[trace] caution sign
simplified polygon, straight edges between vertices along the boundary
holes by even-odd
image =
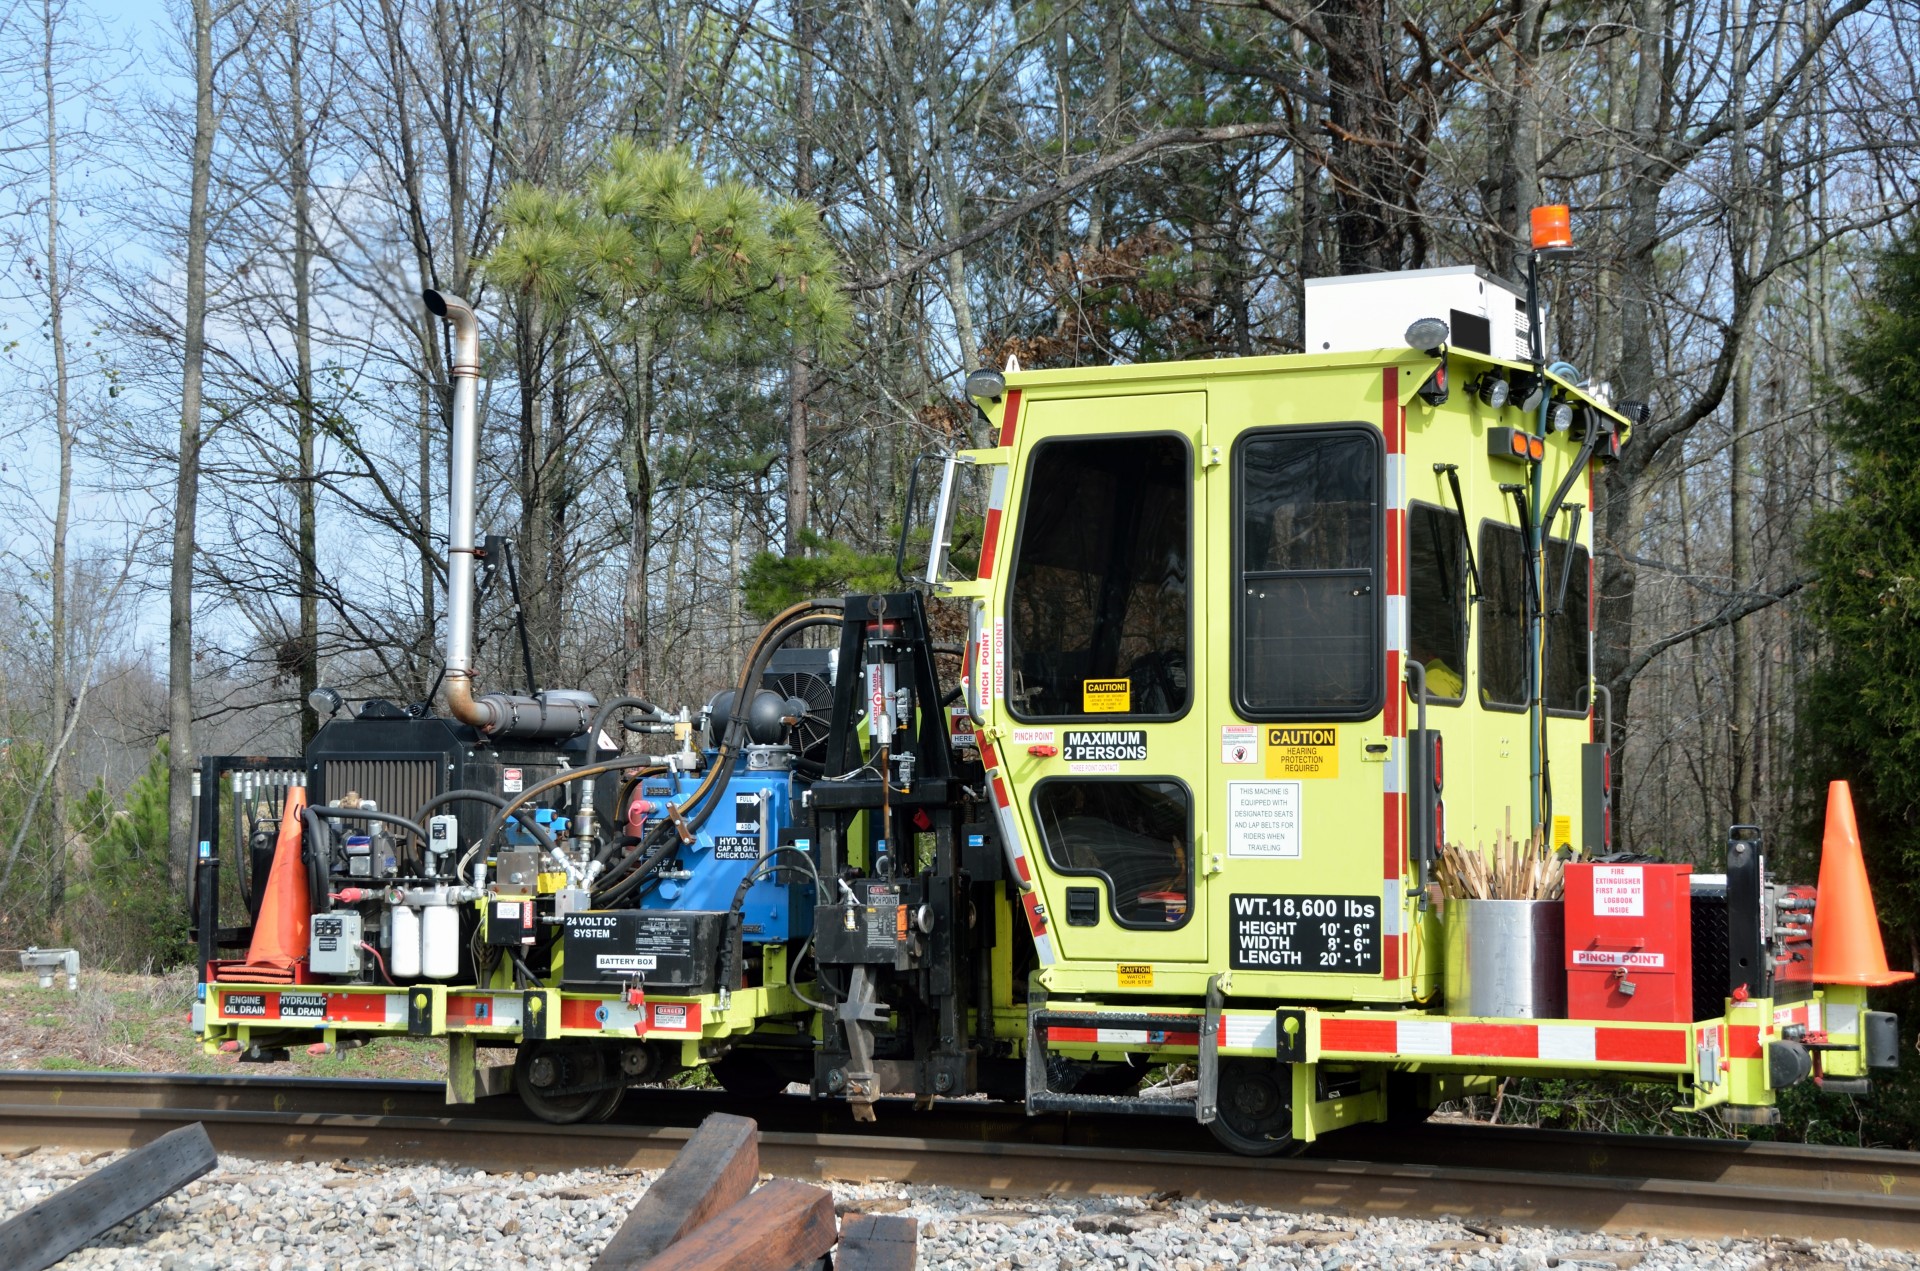
[[[1085,713],[1127,713],[1130,709],[1131,685],[1128,679],[1090,679],[1083,681],[1083,709]]]
[[[1331,895],[1256,895],[1234,894],[1230,896],[1229,964],[1233,969],[1378,975],[1380,969],[1381,901],[1379,897]]]
[[[1268,777],[1279,779],[1329,779],[1338,777],[1338,730],[1331,727],[1270,726],[1265,729],[1264,744],[1265,772]]]
[[[1120,964],[1116,967],[1118,987],[1137,987],[1152,988],[1154,983],[1154,971],[1151,964]]]
[[[1556,815],[1553,819],[1553,844],[1556,848],[1561,847],[1571,847],[1571,817],[1567,815]]]

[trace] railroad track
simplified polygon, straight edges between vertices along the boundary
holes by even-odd
[[[45,1144],[91,1149],[131,1147],[185,1123],[202,1122],[222,1152],[273,1159],[385,1158],[450,1161],[490,1169],[663,1168],[699,1120],[712,1111],[741,1112],[760,1120],[762,1169],[799,1178],[941,1184],[991,1196],[1150,1195],[1175,1189],[1189,1198],[1366,1217],[1461,1218],[1683,1237],[1792,1235],[1817,1239],[1844,1237],[1896,1248],[1920,1248],[1920,1154],[1764,1143],[1581,1134],[1442,1124],[1386,1132],[1346,1131],[1294,1160],[1246,1160],[1213,1148],[1204,1128],[1153,1124],[1149,1149],[1140,1120],[1121,1117],[1026,1118],[1016,1107],[980,1102],[946,1102],[925,1113],[883,1100],[877,1125],[865,1129],[843,1120],[844,1110],[798,1098],[745,1101],[706,1091],[635,1090],[613,1124],[557,1127],[530,1120],[511,1098],[448,1109],[438,1082],[137,1075],[0,1072],[0,1148]]]

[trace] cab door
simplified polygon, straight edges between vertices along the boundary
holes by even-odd
[[[1390,601],[1386,567],[1385,446],[1380,428],[1357,422],[1263,425],[1236,428],[1217,484],[1210,551],[1220,565],[1208,588],[1216,613],[1209,662],[1227,670],[1208,686],[1213,818],[1209,827],[1210,898],[1219,959],[1234,975],[1235,991],[1319,998],[1379,998],[1389,935],[1397,931],[1384,894],[1398,887],[1399,821],[1388,793],[1397,750],[1385,723],[1390,694],[1398,692],[1386,633],[1404,619],[1404,601]]]
[[[1012,799],[1031,853],[1048,925],[1062,963],[1110,963],[1121,969],[1158,962],[1200,962],[1207,957],[1207,910],[1198,843],[1205,822],[1207,666],[1198,655],[1207,628],[1205,536],[1198,494],[1207,398],[1203,391],[1029,400],[1021,413],[1010,506],[1014,511],[1012,561],[993,607],[1003,625],[994,693]]]

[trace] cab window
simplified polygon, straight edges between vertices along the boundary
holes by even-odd
[[[1382,450],[1378,431],[1364,426],[1262,430],[1242,437],[1234,452],[1234,508],[1236,572],[1234,692],[1239,713],[1250,719],[1362,719],[1381,709],[1384,618],[1380,583]]]
[[[1409,657],[1425,666],[1429,700],[1443,704],[1458,704],[1463,700],[1469,616],[1464,523],[1457,512],[1415,501],[1409,511],[1408,641]]]
[[[1191,797],[1185,784],[1170,780],[1106,779],[1047,779],[1037,786],[1032,799],[1035,819],[1049,865],[1062,875],[1091,875],[1106,881],[1111,916],[1122,926],[1164,930],[1185,925],[1190,915],[1191,875]]]
[[[1590,601],[1589,554],[1586,548],[1575,544],[1564,600],[1557,613],[1549,611],[1545,655],[1546,677],[1546,705],[1549,711],[1584,715],[1588,704],[1590,645]],[[1548,544],[1546,586],[1549,606],[1559,598],[1560,581],[1569,545],[1565,539],[1550,539]]]
[[[1189,703],[1190,568],[1192,463],[1185,440],[1176,436],[1053,439],[1036,446],[1028,466],[1019,535],[1010,585],[1006,694],[1014,716],[1024,719],[1148,717],[1170,718],[1185,713]]]
[[[1529,703],[1526,622],[1531,602],[1524,537],[1517,527],[1484,520],[1481,529],[1478,557],[1484,586],[1479,662],[1481,703],[1494,709],[1523,710]],[[1544,575],[1539,581],[1548,609],[1544,655],[1546,709],[1557,713],[1580,714],[1586,711],[1590,666],[1590,607],[1589,554],[1586,548],[1575,544],[1564,604],[1553,613],[1569,548],[1567,540],[1548,539]]]
[[[1518,528],[1493,521],[1482,521],[1477,556],[1483,584],[1479,662],[1479,687],[1481,704],[1492,709],[1523,711],[1528,704],[1528,684],[1526,619],[1529,596],[1524,541]]]

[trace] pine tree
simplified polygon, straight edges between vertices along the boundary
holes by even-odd
[[[1837,394],[1826,427],[1845,460],[1847,492],[1843,502],[1813,519],[1807,539],[1808,556],[1820,579],[1813,593],[1813,617],[1831,646],[1829,660],[1814,676],[1802,740],[1811,788],[1824,795],[1827,779],[1852,780],[1883,920],[1907,934],[1920,930],[1920,451],[1920,224],[1909,228],[1879,259],[1874,288],[1855,329],[1841,347],[1846,386]]]

